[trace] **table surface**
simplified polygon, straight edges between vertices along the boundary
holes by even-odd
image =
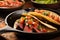
[[[26,9],[26,8],[31,8],[31,7],[34,8],[34,6],[30,2],[26,2],[25,5],[23,6],[23,9]],[[10,35],[7,34],[6,32],[4,35],[6,35],[6,36],[2,36],[8,39],[7,40],[10,40],[10,38],[9,37],[14,35],[14,32],[11,32],[9,33]],[[4,19],[0,17],[0,20],[2,20],[2,21],[0,21],[0,26],[2,27],[2,26],[5,26]],[[59,37],[54,38],[50,40],[60,40],[60,36]],[[17,40],[17,39],[14,39],[14,37],[12,38],[11,39],[13,39],[13,40]],[[1,36],[2,34],[0,34]],[[3,19],[3,20],[2,19]],[[1,39],[0,39],[1,40]]]

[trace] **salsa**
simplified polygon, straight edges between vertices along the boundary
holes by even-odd
[[[21,6],[23,3],[17,0],[0,0],[0,7],[11,7],[9,8]]]

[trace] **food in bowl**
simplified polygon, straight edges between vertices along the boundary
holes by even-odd
[[[43,19],[44,21],[40,20],[39,18],[42,18],[42,17],[40,17],[40,13],[34,11],[34,12],[23,13],[20,18],[15,21],[14,26],[15,29],[22,30],[23,31],[32,33],[33,32],[33,33],[36,32],[36,33],[44,33],[44,32],[54,32],[54,31],[57,31],[57,28],[52,26],[52,25],[46,23],[46,20]],[[33,15],[34,13],[35,15]],[[44,21],[45,21],[45,22]]]
[[[17,0],[0,0],[0,8],[13,8],[18,7],[24,4],[22,3],[24,2],[21,2]]]
[[[54,4],[58,2],[57,0],[33,0],[37,3],[42,4]]]
[[[37,7],[40,8],[38,7],[45,8],[49,8],[56,9],[60,8],[59,4],[60,4],[59,0],[41,0],[35,1],[37,0],[31,0],[32,4],[37,8]],[[36,5],[37,5],[37,6],[36,7]]]

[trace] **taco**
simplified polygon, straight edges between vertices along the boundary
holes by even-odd
[[[14,24],[14,28],[17,29],[27,32],[34,32],[39,33],[46,32],[50,32],[57,31],[57,28],[54,27],[50,25],[43,22],[36,17],[32,15],[28,14],[30,13],[25,13],[23,14],[22,14],[20,18],[16,20]]]
[[[29,12],[29,14],[36,16],[39,18],[45,19],[46,20],[55,24],[60,25],[60,16],[57,14],[53,12],[46,10],[35,10],[35,12]]]

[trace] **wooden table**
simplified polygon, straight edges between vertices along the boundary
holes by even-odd
[[[15,36],[15,32],[9,32],[10,35],[7,34],[7,33],[0,34],[2,37],[7,38],[7,40],[13,39],[13,40],[17,40],[17,39],[15,39],[16,36]],[[26,2],[23,8],[23,9],[26,9],[26,8],[31,8],[31,7],[34,8],[34,6],[30,2]],[[49,40],[60,40],[60,36]],[[4,22],[3,23],[0,22],[1,24],[0,24],[0,27],[2,25],[2,26],[5,26]],[[12,36],[13,38],[11,38]],[[19,40],[21,40],[20,38]],[[4,35],[4,36],[1,35]],[[0,19],[1,20],[1,19]],[[4,20],[3,20],[4,21]],[[1,38],[1,37],[0,38]],[[9,37],[10,37],[10,38]],[[1,39],[0,39],[1,40]]]

